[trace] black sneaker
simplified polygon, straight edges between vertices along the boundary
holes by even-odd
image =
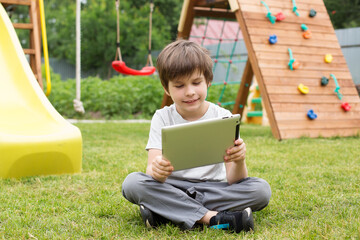
[[[168,222],[168,220],[153,212],[142,205],[140,205],[140,212],[144,223],[147,228],[154,228],[162,224],[164,224]]]
[[[245,231],[247,232],[252,230],[253,232],[254,228],[254,222],[251,208],[246,208],[246,209],[242,211],[232,212],[223,211],[214,216],[210,219],[210,228],[217,229],[223,229],[227,230],[234,231],[238,233],[241,231]]]

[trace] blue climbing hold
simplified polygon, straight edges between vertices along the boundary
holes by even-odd
[[[269,38],[269,42],[270,44],[274,44],[277,43],[278,40],[276,35],[274,34],[275,35],[270,35]]]
[[[308,118],[311,120],[313,120],[317,118],[317,114],[312,110],[314,109],[310,109],[307,113]]]

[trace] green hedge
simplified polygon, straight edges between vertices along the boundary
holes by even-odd
[[[70,79],[66,81],[62,81],[58,75],[52,73],[52,91],[49,97],[50,101],[60,114],[67,118],[95,118],[118,119],[128,119],[141,118],[150,119],[155,111],[160,107],[163,95],[163,90],[160,82],[157,76],[118,76],[114,77],[109,80],[102,80],[96,77],[90,77],[81,80],[81,97],[86,113],[84,116],[74,111],[73,102],[76,91],[76,84],[74,79]],[[222,102],[235,101],[237,93],[238,85],[227,85],[225,93]],[[224,85],[220,85],[210,87],[208,100],[212,102],[217,103],[222,89]],[[223,107],[232,110],[232,105]]]

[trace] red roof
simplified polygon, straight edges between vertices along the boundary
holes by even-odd
[[[207,45],[218,44],[220,39],[223,42],[232,42],[236,39],[243,39],[242,33],[239,29],[239,24],[235,21],[214,20],[212,19],[207,20],[205,19],[195,19],[191,31],[190,36],[190,40],[198,43],[203,45]]]

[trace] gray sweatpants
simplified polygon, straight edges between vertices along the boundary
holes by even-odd
[[[127,176],[122,185],[122,195],[129,201],[135,204],[141,204],[152,211],[185,229],[191,229],[197,221],[201,219],[209,210],[217,211],[232,210],[242,210],[249,207],[254,211],[260,210],[268,205],[271,194],[271,190],[269,184],[264,180],[259,178],[249,177],[231,185],[225,182],[192,182],[180,180],[167,179],[165,183],[159,183],[150,176],[139,172],[134,172]]]

